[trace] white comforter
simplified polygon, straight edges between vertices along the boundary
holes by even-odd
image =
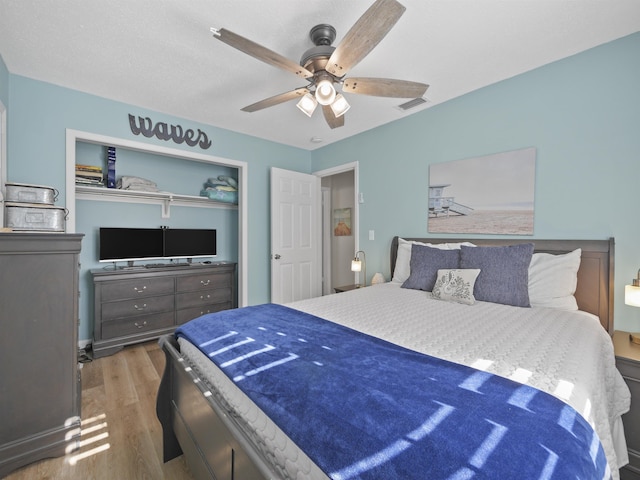
[[[387,340],[410,349],[491,372],[537,388],[559,397],[583,415],[595,429],[602,443],[614,480],[619,478],[618,467],[628,462],[620,415],[629,409],[631,394],[615,366],[611,339],[594,316],[585,313],[543,308],[519,308],[483,302],[470,306],[434,300],[427,292],[399,288],[399,284],[389,283],[292,303],[289,306]],[[263,413],[196,349],[180,338],[182,352],[193,360],[214,388],[214,395],[236,412],[241,423],[254,432],[254,442],[271,460],[274,469],[286,478],[311,479],[327,478]]]
[[[618,467],[628,463],[620,416],[630,408],[630,393],[615,365],[612,341],[595,316],[589,314],[548,308],[520,308],[484,302],[478,302],[471,306],[431,299],[430,293],[400,288],[399,283],[387,283],[329,296],[294,303],[290,306],[423,353],[491,372],[534,387],[554,395],[569,404],[589,422],[599,435],[614,478],[618,478]]]

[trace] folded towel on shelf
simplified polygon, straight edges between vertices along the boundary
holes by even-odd
[[[204,187],[215,187],[220,185],[229,186],[235,189],[238,187],[238,183],[236,179],[232,177],[223,175],[219,175],[218,177],[211,177],[206,180]]]
[[[150,180],[144,178],[133,176],[123,176],[118,179],[117,184],[117,188],[127,190],[133,190],[155,192],[159,191],[156,183]]]

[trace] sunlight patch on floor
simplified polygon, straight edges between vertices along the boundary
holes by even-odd
[[[108,423],[106,420],[106,415],[105,413],[81,421],[80,440],[74,445],[72,450],[78,452],[70,456],[65,460],[69,465],[73,466],[82,460],[98,454],[109,449],[110,445],[107,441],[109,436],[108,427]],[[92,448],[85,449],[91,445]]]

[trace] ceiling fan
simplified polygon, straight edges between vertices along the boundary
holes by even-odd
[[[344,125],[344,114],[350,107],[344,96],[336,91],[336,85],[340,86],[343,93],[402,98],[418,98],[423,96],[428,86],[422,83],[384,78],[355,77],[345,78],[349,70],[362,60],[388,33],[405,11],[405,7],[395,0],[376,0],[350,29],[336,48],[331,45],[335,39],[336,32],[333,26],[326,24],[317,25],[312,28],[309,35],[315,46],[307,50],[303,55],[299,64],[271,50],[226,29],[211,29],[215,38],[255,58],[273,66],[286,70],[309,81],[308,85],[260,101],[242,108],[242,111],[253,112],[299,98],[297,106],[310,117],[319,103],[327,123],[333,129]]]

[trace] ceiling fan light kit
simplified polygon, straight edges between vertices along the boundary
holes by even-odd
[[[306,93],[300,100],[297,104],[298,108],[309,117],[311,117],[316,108],[318,104],[316,98],[309,93]]]
[[[335,117],[339,117],[343,115],[350,109],[350,105],[342,94],[337,94],[335,99],[333,103],[331,104],[331,108],[335,116]]]
[[[331,45],[336,37],[336,31],[333,26],[326,24],[315,25],[310,31],[309,36],[315,46],[305,51],[299,64],[250,40],[225,29],[211,29],[215,38],[265,63],[283,69],[307,80],[309,85],[265,99],[243,108],[242,111],[253,112],[298,98],[297,107],[310,117],[320,103],[327,124],[333,129],[344,125],[344,115],[350,107],[345,97],[336,91],[336,85],[340,85],[344,93],[359,94],[383,97],[412,98],[422,97],[428,88],[426,84],[402,80],[363,77],[359,78],[344,79],[350,69],[362,60],[387,34],[406,10],[397,0],[376,0],[349,30],[337,47]]]
[[[333,81],[327,76],[317,81],[316,86],[315,97],[319,104],[324,105],[331,105],[336,97],[336,91],[333,85]]]

